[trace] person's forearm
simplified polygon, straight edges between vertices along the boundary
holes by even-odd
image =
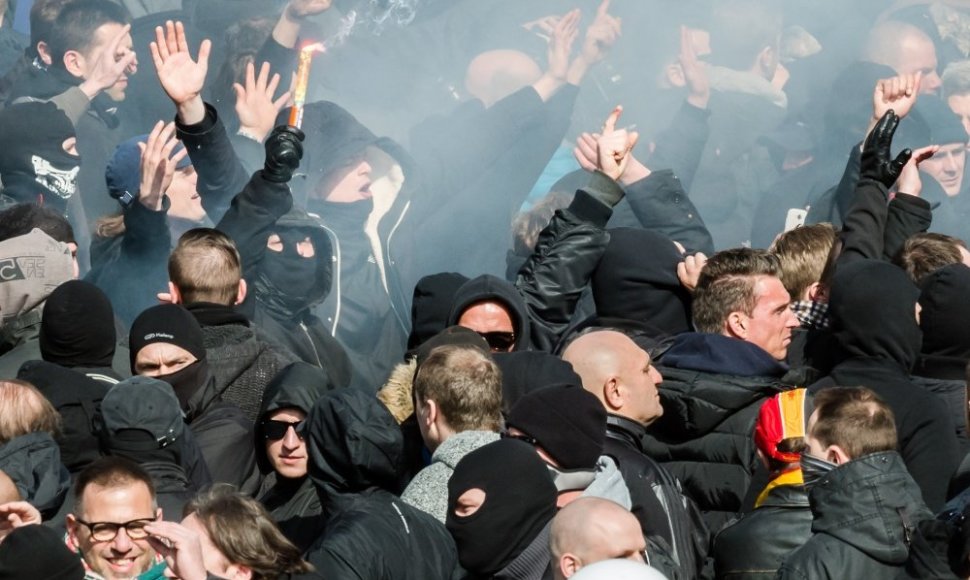
[[[200,94],[188,101],[177,105],[177,113],[179,122],[183,125],[196,125],[204,120],[206,113],[204,102]]]
[[[302,20],[293,17],[290,13],[288,5],[282,12],[272,33],[272,38],[281,45],[288,48],[295,48],[300,33]]]

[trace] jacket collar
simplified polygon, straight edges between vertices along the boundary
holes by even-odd
[[[607,437],[613,439],[626,442],[634,446],[638,451],[643,452],[642,442],[642,438],[646,433],[645,427],[638,423],[628,418],[613,414],[608,414],[607,419]]]

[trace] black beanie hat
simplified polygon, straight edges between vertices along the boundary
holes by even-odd
[[[18,580],[33,579],[56,580],[82,580],[85,576],[85,571],[80,557],[69,550],[60,535],[54,530],[42,525],[28,525],[13,530],[0,545],[0,580]]]
[[[181,306],[173,304],[163,304],[146,309],[132,323],[129,339],[130,359],[131,368],[133,373],[138,352],[147,345],[155,343],[169,343],[183,348],[201,361],[206,359],[203,333],[195,317]]]
[[[411,353],[417,360],[417,366],[420,367],[431,354],[434,349],[441,346],[456,346],[476,348],[489,355],[490,349],[488,344],[482,336],[468,328],[456,325],[446,328],[425,341]]]
[[[112,307],[108,298],[96,285],[80,280],[71,280],[60,285],[50,294],[44,306],[39,336],[39,345],[43,360],[67,367],[110,367],[114,356],[117,338]]]
[[[576,385],[562,384],[541,389],[523,396],[512,409],[507,421],[508,426],[516,428],[532,438],[564,469],[592,469],[603,452],[606,435],[607,414],[603,405],[594,395]]]
[[[494,358],[502,374],[503,412],[507,415],[520,399],[527,394],[549,386],[565,383],[575,385],[581,384],[581,379],[574,371],[571,364],[549,353],[538,351],[518,351],[520,352],[494,353]]]

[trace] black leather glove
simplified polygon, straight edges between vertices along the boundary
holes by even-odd
[[[266,180],[281,183],[288,182],[298,168],[303,155],[302,143],[305,137],[304,133],[296,127],[286,125],[282,125],[275,128],[265,142],[264,146],[266,152],[263,176]]]
[[[892,139],[900,120],[893,110],[889,110],[878,122],[872,131],[867,137],[862,150],[860,169],[860,179],[869,179],[882,183],[886,188],[890,188],[897,180],[903,168],[912,156],[912,149],[904,149],[895,159],[891,159],[891,149]]]

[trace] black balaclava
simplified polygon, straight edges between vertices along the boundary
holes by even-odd
[[[677,265],[684,259],[669,237],[647,230],[628,228],[610,229],[610,242],[591,279],[591,286],[597,314],[601,317],[607,317],[646,322],[666,335],[670,336],[691,330],[691,296],[680,283],[677,274]]]
[[[50,295],[45,303],[39,337],[40,350],[43,360],[67,367],[110,367],[114,356],[117,337],[114,322],[114,315],[109,299],[96,285],[80,280],[71,280],[57,287]]]
[[[445,524],[455,540],[461,565],[467,570],[477,575],[491,575],[504,568],[524,551],[556,514],[557,491],[546,465],[530,444],[514,439],[503,439],[482,447],[466,455],[457,465],[448,483],[448,511]],[[476,488],[483,490],[487,497],[476,512],[462,518],[454,513],[458,498],[467,491]]]
[[[832,330],[848,356],[893,361],[908,373],[915,363],[921,346],[922,334],[915,318],[915,307],[920,292],[902,270],[890,263],[874,260],[860,260],[840,267],[834,276],[830,305],[833,321]]]
[[[62,147],[66,139],[76,136],[73,125],[65,113],[49,102],[32,102],[14,105],[0,112],[0,133],[9,137],[0,151],[0,178],[3,182],[3,193],[19,202],[26,202],[49,206],[62,213],[66,211],[67,199],[77,192],[77,178],[80,167],[80,156],[70,154]]]
[[[267,250],[262,263],[261,274],[265,276],[265,280],[284,293],[291,301],[294,308],[302,304],[316,282],[317,256],[307,258],[300,256],[296,248],[296,244],[304,240],[309,234],[297,229],[282,229],[275,233],[279,236],[284,248],[281,252]]]
[[[210,376],[206,356],[203,333],[195,317],[181,306],[173,304],[164,304],[147,309],[138,316],[132,324],[129,340],[131,371],[136,374],[135,367],[136,356],[141,349],[153,343],[168,343],[181,347],[196,357],[197,361],[174,373],[154,377],[171,384],[183,409],[188,411],[190,401],[196,393],[208,380]]]

